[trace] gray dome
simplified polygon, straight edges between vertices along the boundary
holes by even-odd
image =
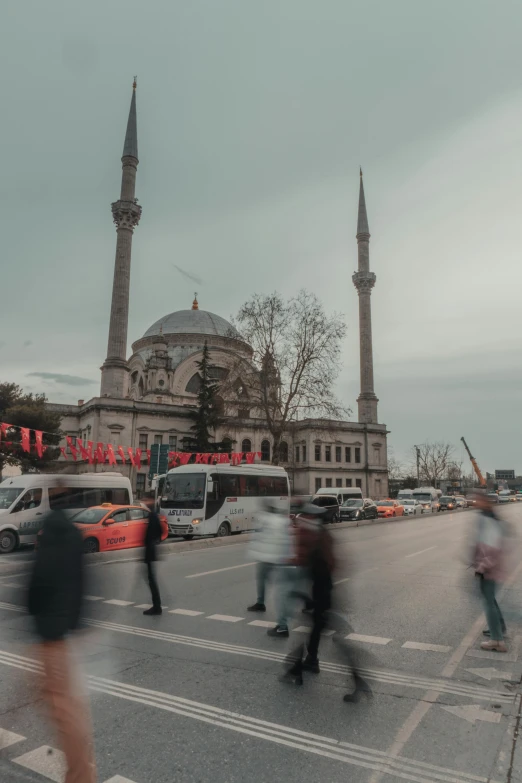
[[[155,322],[144,334],[144,338],[160,335],[160,329],[163,334],[185,334],[214,335],[241,339],[238,333],[228,321],[218,315],[198,309],[176,311],[167,315]]]

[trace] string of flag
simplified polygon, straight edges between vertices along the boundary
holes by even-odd
[[[118,465],[118,456],[123,464],[127,464],[127,459],[133,467],[138,469],[142,468],[142,460],[150,466],[151,450],[120,446],[115,446],[110,443],[87,441],[85,445],[80,438],[67,435],[66,440],[72,461],[77,462],[79,457],[81,461],[85,461],[89,464],[108,464],[112,466]],[[261,452],[233,452],[209,453],[168,451],[168,464],[170,468],[191,463],[200,464],[206,464],[229,463],[237,465],[244,461],[248,464],[253,464],[257,458],[261,460]],[[21,434],[20,444],[23,451],[30,453],[32,446],[41,459],[49,446],[43,444],[44,433],[56,438],[56,434],[2,422],[0,422],[0,442],[8,446],[19,445],[7,440],[10,430],[19,430]],[[69,456],[65,447],[60,445],[60,451],[65,460],[69,461]],[[31,443],[31,432],[34,432],[34,444]]]

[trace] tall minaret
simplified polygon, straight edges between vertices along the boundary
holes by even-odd
[[[358,404],[358,421],[362,423],[378,423],[377,408],[378,399],[375,394],[374,389],[371,314],[371,292],[376,280],[376,275],[369,270],[369,242],[370,238],[361,168],[360,173],[360,185],[357,230],[356,236],[358,245],[358,271],[353,275],[352,279],[358,293],[359,299],[360,358],[360,394],[357,400]]]
[[[137,203],[135,196],[135,186],[138,160],[136,106],[136,80],[134,80],[132,96],[122,157],[122,179],[120,199],[112,204],[112,213],[114,222],[117,228],[117,239],[109,330],[107,357],[102,367],[101,396],[121,398],[127,396],[128,378],[127,351],[127,340],[132,239],[134,228],[139,222],[142,209]]]

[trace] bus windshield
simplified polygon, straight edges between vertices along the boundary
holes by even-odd
[[[165,481],[161,503],[161,507],[183,509],[192,508],[194,509],[203,508],[205,493],[205,474],[201,473],[187,474],[189,473],[182,473],[178,474],[168,474]]]
[[[24,488],[12,487],[0,489],[0,510],[5,510],[9,509],[12,504],[16,499],[22,492]]]
[[[432,497],[431,493],[415,493],[414,498],[422,502],[430,502],[432,501]]]

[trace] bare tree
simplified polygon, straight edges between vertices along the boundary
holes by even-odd
[[[418,447],[419,451],[418,453],[421,483],[436,487],[440,481],[448,476],[449,465],[453,464],[452,456],[455,448],[450,444],[442,442],[426,442]],[[416,452],[414,451],[414,458],[417,458]]]
[[[228,375],[228,390],[222,385],[222,392],[229,402],[233,389],[244,407],[248,395],[250,406],[257,409],[265,420],[273,441],[272,462],[277,465],[280,459],[280,446],[284,433],[301,417],[339,418],[350,413],[336,398],[333,392],[333,384],[338,375],[341,363],[341,342],[347,330],[342,316],[338,314],[327,315],[321,303],[313,293],[302,290],[286,302],[277,292],[267,296],[255,295],[240,308],[235,322],[244,339],[253,349],[253,365],[248,372],[243,359]],[[240,374],[242,383],[237,382]]]
[[[403,479],[407,473],[407,470],[405,466],[395,455],[394,451],[390,448],[388,451],[387,463],[388,471],[388,476],[389,480],[394,481],[399,481]]]

